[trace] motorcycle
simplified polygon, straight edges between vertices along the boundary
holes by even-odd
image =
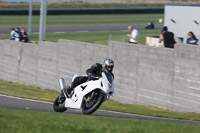
[[[114,78],[113,75],[107,72],[102,72],[101,74],[102,76],[101,77],[89,78],[90,79],[89,81],[79,85],[76,87],[75,87],[70,96],[67,96],[64,92],[64,88],[66,88],[65,80],[63,78],[59,79],[59,83],[61,91],[61,93],[55,100],[53,104],[53,109],[57,112],[63,112],[67,110],[67,108],[77,109],[81,109],[83,114],[87,114],[87,115],[91,114],[97,110],[101,105],[103,102],[110,98],[110,96],[113,96],[114,91],[113,82]],[[75,75],[72,80],[72,83],[76,76],[76,75]]]

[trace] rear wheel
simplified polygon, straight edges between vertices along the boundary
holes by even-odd
[[[53,108],[55,112],[63,112],[67,110],[67,108],[65,106],[65,97],[64,99],[61,95],[59,96],[55,99],[55,100],[53,104]]]
[[[104,95],[99,91],[101,90],[96,90],[92,92],[87,96],[85,98],[85,102],[83,103],[82,112],[83,114],[87,114],[87,115],[91,114],[97,110],[100,106],[104,100]]]

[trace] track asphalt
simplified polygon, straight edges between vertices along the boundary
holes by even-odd
[[[28,99],[21,98],[4,95],[1,95],[0,93],[0,108],[5,108],[23,110],[29,110],[47,112],[54,112],[53,107],[53,103],[41,101]],[[157,117],[148,116],[132,114],[116,112],[112,111],[98,110],[96,112],[91,115],[94,116],[103,116],[108,117],[127,118],[132,119],[151,120],[157,121],[172,122],[179,123],[192,124],[200,124],[200,122],[199,121],[183,120],[174,119]],[[67,114],[82,115],[81,111],[79,110],[74,110],[70,109],[64,112],[67,116]]]
[[[53,33],[51,32],[55,33],[72,32],[79,32],[83,31],[81,32],[88,31],[116,31],[127,30],[128,25],[102,25],[94,26],[96,25],[93,25],[89,26],[47,26],[46,28],[46,32]],[[11,27],[0,27],[0,34],[9,34],[10,32]],[[137,24],[139,25],[134,25],[135,28],[139,30],[146,29],[144,28],[148,25],[141,24]],[[38,33],[39,31],[39,27],[35,26],[33,26],[32,29],[32,33]],[[157,25],[155,25],[155,29],[162,29],[162,26],[164,25],[159,24]],[[21,28],[25,28],[27,30],[29,29],[26,27],[18,27]]]

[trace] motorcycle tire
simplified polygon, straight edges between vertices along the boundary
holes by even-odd
[[[67,110],[67,108],[65,106],[65,99],[63,102],[59,102],[60,96],[58,96],[55,100],[53,104],[53,108],[55,112],[63,112]]]
[[[88,115],[92,114],[94,112],[100,107],[104,100],[104,95],[103,94],[99,94],[98,100],[97,101],[92,107],[88,109],[86,106],[87,103],[85,102],[83,105],[82,109],[82,113]]]

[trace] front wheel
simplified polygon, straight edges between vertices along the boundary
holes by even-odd
[[[103,102],[104,100],[104,96],[101,92],[100,94],[100,91],[94,91],[92,92],[91,92],[89,96],[85,97],[86,100],[83,104],[82,109],[82,113],[87,115],[91,114],[97,110]]]
[[[67,110],[67,108],[65,106],[65,99],[64,99],[60,96],[62,95],[58,96],[55,100],[53,104],[53,108],[55,112],[63,112]]]

